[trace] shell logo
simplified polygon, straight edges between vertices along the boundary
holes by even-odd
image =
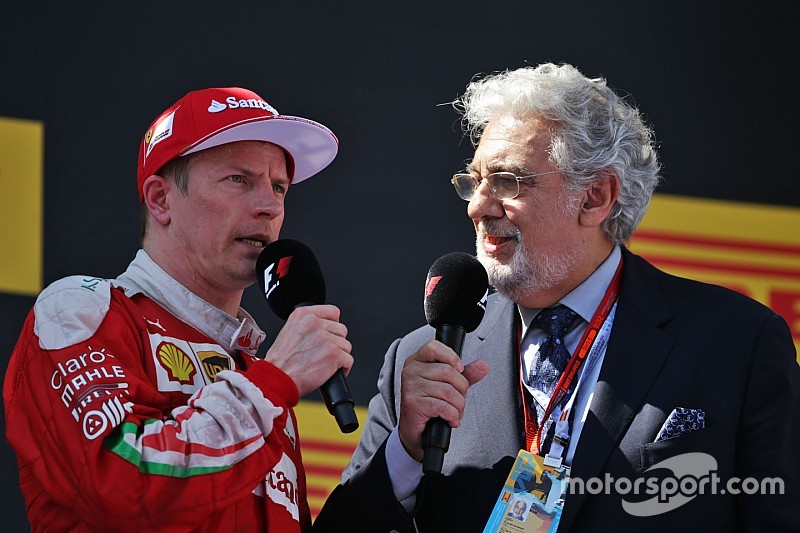
[[[162,342],[157,349],[157,357],[162,366],[166,368],[170,375],[170,380],[176,380],[183,384],[191,384],[196,373],[196,368],[187,354],[174,344],[167,342]]]

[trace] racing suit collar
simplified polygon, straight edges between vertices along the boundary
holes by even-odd
[[[187,289],[155,263],[144,250],[140,249],[126,271],[110,283],[114,286],[123,289],[128,298],[140,293],[151,299],[166,309],[177,318],[213,339],[228,351],[241,350],[254,356],[258,347],[267,335],[260,329],[251,315],[241,308],[234,317],[207,302]]]

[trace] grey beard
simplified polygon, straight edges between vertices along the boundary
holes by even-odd
[[[505,265],[486,254],[481,245],[480,234],[476,240],[477,257],[487,271],[490,284],[500,293],[515,302],[522,301],[528,294],[551,289],[563,281],[576,264],[579,253],[577,250],[569,250],[556,254],[533,253],[525,248],[521,241],[517,232],[515,236],[516,247],[510,263]]]

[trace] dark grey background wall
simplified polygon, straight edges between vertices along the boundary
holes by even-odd
[[[612,86],[631,95],[655,127],[665,167],[665,193],[795,206],[800,204],[795,160],[798,143],[796,18],[788,2],[723,2],[684,1],[546,2],[527,0],[499,2],[450,1],[410,3],[336,2],[50,2],[7,2],[0,12],[0,116],[41,120],[45,125],[45,187],[44,284],[71,273],[113,277],[124,269],[138,247],[138,207],[135,186],[136,147],[151,119],[189,90],[211,86],[238,85],[254,89],[282,112],[316,119],[332,128],[340,138],[340,155],[325,173],[291,190],[283,236],[303,240],[315,250],[328,280],[330,301],[340,306],[358,360],[349,380],[359,402],[365,404],[373,393],[383,354],[388,342],[424,321],[421,303],[424,278],[430,264],[446,251],[473,251],[472,227],[447,179],[471,154],[469,142],[461,137],[457,116],[448,105],[474,75],[548,61],[573,63],[588,75],[604,75]],[[4,530],[27,528],[13,456],[4,440],[0,444],[0,513]],[[32,298],[0,294],[0,368],[3,372]],[[254,290],[244,303],[274,336],[280,327]]]

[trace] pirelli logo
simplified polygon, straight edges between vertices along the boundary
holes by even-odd
[[[301,437],[301,446],[307,479],[307,495],[312,517],[316,517],[328,496],[339,483],[341,474],[348,463],[361,435],[367,414],[367,408],[356,406],[356,413],[361,425],[355,432],[344,434],[339,430],[334,419],[329,413],[322,402],[310,401],[301,401],[295,409]]]
[[[723,201],[656,195],[645,218],[630,243],[630,248],[663,270],[682,276],[728,287],[760,301],[785,318],[791,329],[796,347],[800,350],[800,230],[800,209]]]

